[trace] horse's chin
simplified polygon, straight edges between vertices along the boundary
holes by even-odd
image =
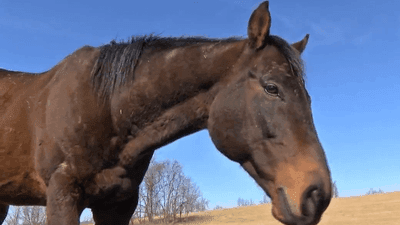
[[[294,222],[294,220],[291,214],[290,209],[282,209],[285,207],[282,203],[279,203],[275,205],[274,203],[272,206],[272,214],[276,220],[277,220],[286,225],[298,225],[298,223],[296,222]],[[302,223],[301,225],[303,225]]]
[[[283,216],[283,213],[281,203],[280,203],[276,201],[272,201],[272,214],[275,219],[285,224],[287,223],[285,223],[287,219],[287,217],[286,219],[284,214]]]

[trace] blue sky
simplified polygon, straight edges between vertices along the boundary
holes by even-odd
[[[312,106],[315,123],[321,142],[326,152],[333,179],[337,181],[340,196],[351,196],[364,194],[371,188],[393,191],[400,191],[400,84],[400,24],[400,1],[337,0],[333,1],[273,1],[269,3],[272,19],[271,34],[279,35],[291,43],[300,40],[309,32],[311,38],[303,55],[306,65],[307,87],[312,99]],[[212,37],[247,36],[247,23],[252,12],[262,1],[198,0],[188,1],[161,0],[139,1],[34,1],[0,0],[0,68],[32,72],[42,72],[51,68],[69,54],[84,45],[99,46],[113,40],[128,39],[131,35],[160,34],[164,36],[203,35]],[[199,186],[205,198],[209,199],[211,208],[216,206],[235,207],[238,197],[260,201],[264,194],[248,174],[235,163],[228,160],[215,149],[206,131],[202,131],[157,150],[156,156],[157,160],[176,159],[183,165],[184,172]]]

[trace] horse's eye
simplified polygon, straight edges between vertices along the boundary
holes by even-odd
[[[269,83],[269,85],[268,83],[265,87],[265,91],[269,94],[276,95],[278,95],[279,91],[277,86],[274,84]]]

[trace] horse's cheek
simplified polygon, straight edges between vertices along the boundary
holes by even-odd
[[[212,140],[218,150],[223,154],[230,159],[234,161],[240,161],[243,157],[246,152],[247,146],[243,136],[243,119],[242,112],[239,107],[240,101],[234,100],[232,95],[228,95],[225,99],[223,96],[219,96],[213,104],[211,108],[209,121],[208,122],[208,129]]]

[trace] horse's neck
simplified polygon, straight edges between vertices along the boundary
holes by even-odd
[[[243,42],[219,44],[211,43],[196,47],[179,48],[155,54],[148,54],[144,53],[135,71],[135,77],[132,83],[128,82],[120,90],[121,94],[113,98],[113,114],[117,117],[117,120],[126,121],[128,115],[129,120],[140,129],[167,111],[188,101],[189,99],[194,98],[201,93],[207,93],[227,75],[232,67],[240,56],[243,49]]]
[[[219,81],[223,79],[240,56],[244,42],[225,44],[208,44],[194,48],[183,48],[151,56],[144,55],[135,72],[136,76],[133,84],[125,88],[125,92],[121,92],[121,98],[113,104],[113,115],[117,124],[122,124],[117,121],[125,121],[130,120],[132,126],[131,131],[133,138],[126,146],[120,156],[122,166],[133,165],[136,160],[141,159],[140,155],[167,144],[175,140],[205,128],[207,123],[209,108],[220,87]]]
[[[135,76],[139,76],[143,75],[147,79],[152,82],[152,85],[161,87],[169,86],[178,88],[173,90],[181,89],[186,85],[191,85],[194,89],[198,88],[202,88],[208,84],[214,84],[224,77],[240,56],[246,41],[239,41],[231,43],[206,43],[199,46],[189,46],[166,51],[156,54],[144,55],[136,69]],[[191,93],[184,93],[181,91],[183,96]]]

